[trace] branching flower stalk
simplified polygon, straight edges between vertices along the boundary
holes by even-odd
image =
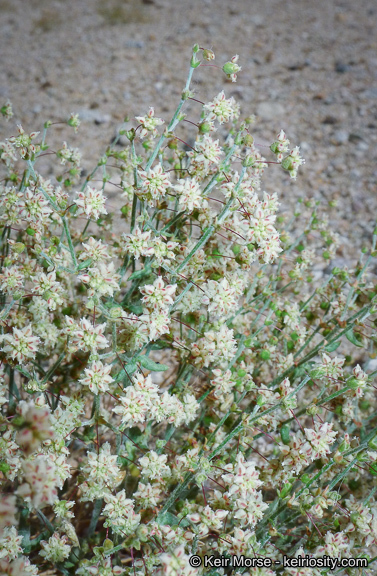
[[[263,156],[252,135],[253,116],[240,121],[240,106],[224,89],[209,102],[195,96],[191,80],[216,54],[197,45],[193,49],[188,77],[175,113],[168,125],[152,108],[132,119],[126,118],[115,139],[86,178],[81,175],[81,153],[64,141],[58,151],[49,150],[49,135],[55,123],[47,121],[42,132],[27,133],[20,124],[0,141],[0,427],[0,573],[26,575],[49,573],[69,575],[193,576],[231,574],[231,568],[213,569],[190,565],[191,556],[271,558],[271,567],[249,572],[240,568],[236,574],[293,576],[299,572],[281,566],[282,556],[369,558],[371,575],[377,543],[377,410],[375,378],[377,290],[373,271],[377,232],[353,268],[330,267],[341,239],[328,223],[327,213],[315,198],[300,199],[293,213],[280,213],[278,193],[261,191],[263,172],[271,165],[285,179],[295,180],[304,162],[298,146],[292,146],[281,126]],[[218,68],[233,83],[241,70],[237,55]],[[118,192],[117,207],[110,207],[106,195],[115,188]],[[14,115],[9,101],[0,110],[6,121]],[[66,130],[79,128],[79,117],[71,114]],[[39,168],[42,155],[49,164],[48,178]],[[329,573],[327,567],[307,570],[309,576]],[[126,136],[130,144],[119,146],[121,136]],[[357,567],[343,574],[362,574]]]

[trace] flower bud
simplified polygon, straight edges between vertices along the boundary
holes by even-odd
[[[257,405],[261,407],[265,404],[265,400],[263,396],[262,395],[258,395],[257,399],[256,400]]]
[[[123,311],[121,307],[117,306],[116,306],[110,309],[110,318],[115,319],[121,318],[122,314]]]
[[[125,132],[126,137],[128,138],[131,143],[135,138],[136,134],[135,135],[135,130],[136,129],[132,128],[131,129]]]
[[[158,439],[156,442],[156,447],[157,449],[161,449],[165,446],[166,442],[166,441],[162,439]]]
[[[139,525],[136,531],[136,534],[138,538],[142,541],[146,541],[148,537],[149,532],[147,526],[142,524],[140,525]]]
[[[242,164],[242,166],[245,167],[250,167],[254,165],[255,164],[255,160],[254,156],[250,155],[248,155],[243,159]]]
[[[290,443],[290,426],[287,422],[286,424],[283,424],[280,430],[281,439],[284,444],[287,445]]]
[[[207,480],[207,475],[203,473],[199,473],[195,475],[195,480],[198,486],[201,487],[203,483]]]
[[[26,245],[21,242],[15,242],[12,247],[13,251],[17,253],[17,254],[21,254],[25,249]]]
[[[320,410],[319,407],[313,404],[309,406],[308,406],[306,410],[306,413],[311,416],[314,416],[318,414]]]
[[[206,134],[210,132],[211,130],[211,124],[208,122],[203,122],[199,124],[199,132],[202,134]]]
[[[267,350],[261,350],[260,354],[259,355],[262,360],[265,361],[269,360],[271,355],[269,351]]]
[[[237,62],[235,62],[230,61],[225,63],[222,69],[227,76],[229,76],[233,74],[237,74],[241,69],[242,68],[235,63]]]
[[[206,61],[211,61],[215,59],[215,55],[213,51],[209,49],[206,49],[202,51],[203,57]]]
[[[246,134],[244,137],[244,145],[247,147],[252,147],[254,143],[254,139],[250,134]]]

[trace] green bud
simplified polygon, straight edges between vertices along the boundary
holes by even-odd
[[[262,360],[265,361],[269,360],[271,355],[269,351],[264,349],[262,349],[259,355]]]
[[[366,400],[362,399],[359,403],[360,410],[364,411],[368,410],[370,406],[370,402]],[[377,443],[376,445],[376,450],[377,448]]]
[[[302,475],[300,479],[304,484],[308,484],[309,483],[311,479],[309,475],[305,473],[305,474]]]
[[[223,68],[222,68],[224,73],[227,75],[229,75],[237,73],[240,69],[240,68],[237,64],[230,62],[228,62],[224,64]]]
[[[283,169],[288,171],[293,169],[292,158],[289,156],[288,156],[282,160],[281,165]]]
[[[265,404],[265,400],[263,396],[262,395],[258,395],[257,399],[256,400],[257,405],[261,407]]]
[[[195,475],[195,480],[198,486],[201,487],[203,483],[207,480],[207,475],[203,473],[199,473]]]
[[[29,227],[26,229],[26,233],[30,236],[35,236],[35,232],[36,234],[35,230]]]
[[[288,445],[290,442],[290,426],[287,422],[286,424],[283,424],[280,430],[280,434],[282,442],[286,445]]]
[[[249,155],[248,155],[243,159],[242,164],[242,166],[245,167],[250,167],[254,165],[255,163],[255,159],[253,156]]]
[[[319,410],[319,409],[315,404],[311,404],[313,405],[308,406],[306,410],[306,413],[311,416],[314,416],[318,414]]]
[[[21,242],[16,242],[12,247],[13,251],[17,253],[18,254],[20,254],[25,250],[26,246]]]
[[[270,149],[274,154],[278,153],[278,142],[275,142],[271,144]]]
[[[114,307],[110,309],[110,318],[115,319],[121,318],[123,312],[121,307],[117,306]]]
[[[246,134],[244,137],[244,145],[247,147],[252,147],[254,143],[254,139],[250,134]]]
[[[146,525],[140,524],[136,530],[136,534],[139,539],[144,542],[147,541],[149,535],[149,531]]]
[[[352,389],[356,389],[359,387],[360,383],[358,379],[352,376],[352,377],[347,380],[347,386],[348,386]]]
[[[10,469],[10,465],[3,461],[4,462],[0,462],[0,472],[3,472],[1,473],[6,474]]]
[[[135,130],[136,129],[132,128],[131,129],[125,132],[126,137],[128,138],[131,143],[135,138],[136,134],[135,135]]]

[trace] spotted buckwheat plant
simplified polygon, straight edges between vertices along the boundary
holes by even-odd
[[[194,73],[205,93],[203,67],[215,59],[214,51],[194,45],[188,77],[172,120],[161,119],[152,107],[124,123],[93,169],[81,172],[81,151],[68,145],[68,130],[80,127],[79,117],[73,113],[66,121],[67,140],[46,155],[53,123],[48,120],[40,132],[8,123],[0,144],[0,573],[11,576],[63,575],[104,576],[241,576],[318,576],[331,573],[328,565],[300,568],[301,559],[337,558],[339,575],[374,575],[377,545],[377,402],[376,393],[377,291],[373,260],[376,256],[377,230],[353,267],[332,266],[341,240],[314,196],[299,200],[292,215],[281,210],[278,190],[264,190],[262,177],[271,164],[292,187],[304,163],[299,147],[288,141],[289,126],[272,126],[273,142],[261,148],[252,135],[253,116],[242,119],[240,106],[228,92],[241,70],[237,55],[218,67],[230,82],[218,94],[201,102],[191,86]],[[270,565],[241,568],[204,566],[204,556],[270,558]],[[6,121],[19,114],[7,101],[0,110]],[[283,565],[283,555],[297,559],[297,567]]]

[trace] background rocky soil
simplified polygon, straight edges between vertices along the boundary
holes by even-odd
[[[217,68],[203,68],[196,73],[194,85],[198,99],[209,101],[224,87],[227,96],[233,95],[238,99],[244,116],[256,113],[258,120],[253,132],[258,142],[269,143],[282,127],[293,144],[300,144],[306,162],[295,184],[279,170],[270,169],[265,179],[265,190],[278,191],[285,207],[301,195],[339,199],[338,209],[332,213],[333,224],[343,238],[336,263],[353,262],[357,248],[368,242],[376,220],[377,142],[377,44],[376,25],[377,5],[374,0],[285,0],[60,0],[0,0],[0,100],[12,99],[16,119],[28,131],[41,129],[46,119],[57,120],[68,117],[71,112],[79,112],[83,122],[77,135],[63,126],[56,126],[52,143],[58,145],[63,139],[83,150],[83,168],[90,171],[126,115],[133,116],[145,113],[150,105],[155,105],[156,115],[168,120],[175,108],[186,78],[191,48],[194,43],[213,48],[219,65],[238,52],[243,70],[236,85],[229,83]],[[187,118],[196,119],[200,106],[191,102]],[[190,128],[178,128],[189,139]]]

